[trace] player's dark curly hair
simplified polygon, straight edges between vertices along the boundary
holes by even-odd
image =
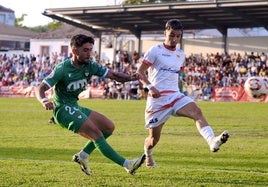
[[[90,36],[88,36],[81,34],[80,34],[73,36],[71,39],[70,46],[73,47],[77,48],[82,46],[82,45],[86,43],[90,43],[94,44],[94,38]]]
[[[181,22],[179,21],[181,20],[175,19],[171,19],[167,21],[165,27],[166,30],[172,29],[175,30],[183,30],[183,26]]]

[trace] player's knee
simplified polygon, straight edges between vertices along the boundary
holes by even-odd
[[[196,115],[198,116],[202,116],[203,114],[202,115],[202,111],[198,106],[196,109]]]
[[[111,122],[107,124],[105,131],[111,134],[112,134],[115,129],[115,126],[113,122]]]
[[[194,111],[193,109],[194,114],[193,112],[193,119],[197,120],[201,118],[203,115],[202,110],[198,107],[196,107]]]

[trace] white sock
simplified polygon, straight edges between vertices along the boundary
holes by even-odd
[[[151,155],[152,155],[153,149],[154,148],[149,149],[145,146],[147,145],[144,145],[144,152],[146,156]]]
[[[89,156],[88,153],[84,152],[86,151],[81,150],[79,153],[80,157],[83,159],[88,159]]]
[[[199,133],[200,133],[205,140],[209,143],[210,143],[210,142],[215,135],[214,134],[213,130],[210,126],[206,126],[202,128]]]

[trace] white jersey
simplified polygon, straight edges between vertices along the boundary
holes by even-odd
[[[160,92],[173,91],[179,91],[178,83],[179,79],[179,73],[180,69],[184,63],[185,59],[185,55],[183,51],[179,49],[177,49],[173,51],[167,49],[163,44],[158,44],[160,45],[153,46],[144,56],[144,58],[143,63],[144,63],[150,66],[148,70],[148,79],[154,87],[160,91]]]
[[[166,49],[164,45],[163,44],[152,47],[146,54],[145,53],[143,62],[149,66],[148,71],[148,79],[153,86],[160,92],[161,96],[158,98],[154,98],[148,95],[146,104],[145,115],[145,128],[153,128],[165,123],[170,116],[171,115],[177,116],[176,112],[189,103],[194,102],[191,98],[186,96],[179,91],[179,72],[185,60],[185,56],[183,51],[179,49],[173,51]]]

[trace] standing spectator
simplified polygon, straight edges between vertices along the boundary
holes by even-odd
[[[123,63],[125,64],[129,64],[130,63],[129,58],[129,56],[128,51],[124,51],[123,54]]]
[[[115,60],[115,66],[117,71],[120,72],[121,62],[121,54],[120,50],[118,50],[116,51]]]
[[[139,55],[137,51],[134,51],[133,55],[132,56],[132,62],[133,64],[137,64],[137,63],[139,59]]]

